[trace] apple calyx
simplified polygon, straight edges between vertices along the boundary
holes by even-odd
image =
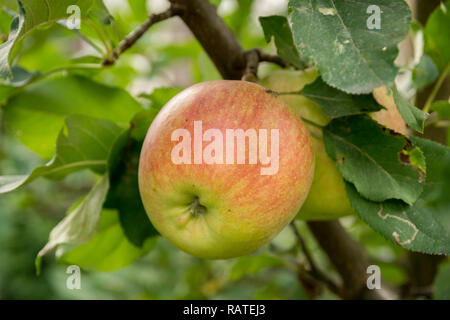
[[[207,208],[201,204],[199,198],[197,197],[195,197],[194,201],[189,205],[189,209],[191,213],[193,216],[197,216],[203,214],[205,214],[207,210]]]

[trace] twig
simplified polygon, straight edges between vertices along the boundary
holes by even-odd
[[[259,49],[256,50],[258,50],[259,58],[260,62],[270,62],[278,65],[283,68],[288,68],[292,66],[290,63],[284,60],[280,57],[276,55],[271,55],[263,52]]]
[[[181,13],[182,9],[180,6],[176,6],[172,5],[169,9],[161,13],[155,14],[150,15],[146,21],[133,31],[125,37],[113,51],[112,56],[105,59],[102,64],[106,66],[114,64],[114,63],[120,55],[134,45],[147,31],[151,26],[161,21],[166,20],[177,15]]]
[[[249,81],[253,82],[257,81],[257,75],[258,67],[260,62],[269,62],[274,63],[278,65],[283,68],[287,68],[291,66],[290,63],[284,60],[278,56],[264,53],[260,48],[255,48],[244,52],[244,57],[246,65],[242,79],[244,81]]]
[[[243,81],[247,81],[256,82],[257,80],[257,74],[258,66],[260,61],[258,52],[255,50],[249,50],[244,53],[246,63],[246,67],[243,75],[242,78]]]
[[[331,291],[339,296],[342,296],[342,289],[329,278],[319,270],[314,261],[308,249],[304,240],[298,231],[296,227],[294,222],[291,222],[291,227],[297,240],[298,241],[307,261],[310,268],[310,275],[317,280],[325,284]]]

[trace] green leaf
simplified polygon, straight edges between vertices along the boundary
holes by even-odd
[[[140,198],[138,186],[138,168],[140,151],[142,147],[142,143],[152,122],[162,107],[174,96],[181,91],[179,89],[169,88],[160,88],[155,90],[149,95],[140,95],[151,101],[150,109],[141,112],[137,114],[131,123],[131,138],[127,143],[125,153],[117,169],[112,174],[111,186],[105,206],[109,208],[116,208],[119,212],[120,222],[125,234],[130,242],[139,248],[143,245],[147,239],[159,234],[149,220],[144,207],[141,201],[135,201]]]
[[[67,8],[72,5],[78,5],[82,14],[86,15],[94,1],[92,0],[48,0],[44,1],[30,0],[20,0],[18,3],[18,16],[12,20],[8,41],[0,45],[0,78],[7,79],[10,75],[10,68],[11,52],[16,44],[31,31],[43,25],[55,22],[68,16]]]
[[[301,92],[305,96],[318,103],[326,115],[331,118],[336,118],[349,115],[361,114],[364,113],[377,111],[383,108],[375,101],[372,95],[351,95],[336,89],[329,86],[319,77],[316,81],[304,87]]]
[[[143,94],[139,96],[147,99],[151,102],[150,108],[137,114],[132,121],[132,135],[135,140],[139,141],[143,141],[152,122],[163,106],[172,98],[182,90],[175,88],[157,88],[150,94]]]
[[[168,87],[164,87],[160,88],[157,88],[153,90],[151,94],[142,94],[139,96],[147,99],[151,101],[152,105],[152,107],[159,111],[165,104],[177,94],[181,92],[181,89]]]
[[[55,142],[67,116],[74,115],[83,115],[108,120],[127,127],[136,113],[142,110],[142,106],[123,89],[106,86],[79,75],[58,75],[34,83],[26,87],[22,92],[10,98],[4,108],[3,122],[7,133],[18,138],[21,142],[44,158],[49,159],[55,152]]]
[[[288,22],[287,18],[283,16],[275,16],[261,17],[260,16],[259,20],[264,32],[266,42],[270,42],[273,37],[276,46],[278,55],[285,60],[291,63],[295,66],[301,69],[304,69],[304,64],[300,57],[298,52],[293,42],[292,33],[290,28]]]
[[[356,190],[352,184],[346,182],[346,186],[347,194],[353,207],[358,214],[368,225],[388,239],[409,250],[431,254],[450,254],[450,236],[449,229],[444,226],[441,216],[445,212],[440,212],[433,208],[428,207],[426,203],[421,198],[414,206],[410,207],[398,200],[390,200],[383,202],[372,202],[362,197]],[[445,213],[448,213],[448,207]]]
[[[147,6],[146,5],[147,1],[145,0],[127,0],[128,3],[135,17],[138,21],[143,22],[148,18]]]
[[[118,210],[121,225],[124,233],[130,242],[137,247],[142,247],[145,243],[147,239],[158,235],[158,233],[151,223],[147,215],[144,207],[140,198],[140,194],[138,186],[138,176],[139,158],[142,142],[131,139],[128,143],[121,163],[112,175],[111,182],[111,187],[105,205],[106,208],[113,208]]]
[[[6,7],[2,6],[1,8],[0,6],[0,35],[6,35],[8,34],[13,17],[10,13],[8,9]],[[0,39],[0,44],[2,41],[2,39]]]
[[[419,62],[414,69],[412,75],[412,79],[416,87],[420,90],[424,88],[435,81],[439,75],[439,72],[435,64],[431,58],[425,53],[421,58]]]
[[[447,265],[439,271],[436,278],[434,283],[434,287],[433,298],[437,300],[450,300],[450,265]]]
[[[232,268],[230,274],[230,280],[233,281],[239,280],[241,278],[246,275],[254,275],[264,269],[272,267],[281,267],[285,265],[284,261],[280,258],[272,255],[260,255],[256,256],[246,256],[239,258]]]
[[[450,204],[450,199],[448,196],[448,191],[450,187],[450,148],[429,140],[417,137],[411,137],[411,139],[415,145],[421,149],[425,157],[427,169],[426,183],[425,187],[431,190],[427,200],[434,205],[446,204]],[[446,214],[449,224],[450,229],[450,215]]]
[[[412,105],[400,94],[394,85],[392,91],[393,89],[394,100],[398,110],[402,117],[409,126],[416,131],[423,133],[424,128],[424,124],[427,116],[427,113],[419,109]]]
[[[431,109],[431,110],[436,111],[440,119],[446,120],[450,120],[450,102],[446,101],[436,101],[432,104]]]
[[[11,71],[11,78],[0,82],[0,106],[5,103],[9,96],[15,92],[15,91],[34,80],[40,73],[33,73],[19,67],[13,67]]]
[[[375,202],[367,200],[360,195],[352,184],[346,183],[347,194],[353,207],[361,218],[375,230],[385,237],[409,250],[431,254],[450,254],[450,200],[448,196],[448,190],[450,182],[450,149],[432,141],[416,137],[411,137],[414,144],[421,149],[425,157],[427,165],[427,178],[423,193],[413,206],[409,206],[399,200],[390,200],[382,202]]]
[[[347,92],[356,94],[369,93],[374,89],[385,84],[391,86],[397,73],[397,69],[394,65],[394,61],[398,53],[397,45],[407,34],[409,27],[411,16],[408,6],[404,0],[320,0],[316,1],[304,0],[290,0],[289,5],[290,13],[289,18],[295,44],[301,56],[311,59],[319,70],[325,82],[332,86]],[[371,15],[366,12],[370,5],[377,5],[381,10],[380,16],[381,22],[380,29],[368,29],[368,21]]]
[[[59,135],[56,148],[56,153],[52,160],[44,166],[34,169],[31,174],[23,176],[0,176],[0,193],[10,192],[40,177],[45,177],[55,179],[60,179],[73,172],[85,169],[90,169],[98,173],[103,173],[106,171],[111,151],[116,141],[124,130],[112,122],[76,115],[66,119],[67,136],[63,128]]]
[[[434,60],[441,71],[450,63],[450,44],[448,40],[450,37],[450,1],[446,1],[446,2],[437,7],[428,19],[424,30],[425,40],[425,50]]]
[[[83,200],[73,211],[54,227],[50,234],[48,242],[43,249],[39,252],[36,261],[38,273],[40,268],[40,261],[42,257],[58,245],[65,243],[72,244],[81,244],[87,242],[96,234],[100,217],[100,215],[109,187],[109,178],[106,173],[96,184]]]
[[[60,256],[59,261],[69,264],[77,265],[84,269],[92,269],[104,272],[108,272],[120,269],[132,263],[156,247],[157,238],[153,238],[149,239],[143,244],[142,248],[138,248],[128,241],[121,227],[117,212],[113,210],[103,210],[101,214],[97,234],[88,242],[71,249],[67,250]]]
[[[413,204],[419,197],[423,189],[423,172],[413,166],[410,159],[411,142],[405,137],[381,126],[366,116],[352,116],[333,120],[323,131],[323,137],[327,153],[335,162],[344,179],[355,184],[356,188],[364,197],[373,201],[383,201],[389,199],[399,199],[409,204]]]
[[[408,151],[409,156],[409,160],[412,166],[419,169],[419,170],[425,174],[426,174],[426,164],[425,157],[421,149],[417,147],[413,147],[412,149]]]

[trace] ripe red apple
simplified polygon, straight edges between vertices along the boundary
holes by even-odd
[[[333,160],[328,157],[323,142],[320,137],[321,133],[319,129],[307,124],[308,130],[313,133],[312,142],[315,153],[315,172],[313,182],[308,196],[296,218],[303,220],[329,220],[339,218],[354,213],[346,194],[344,180]],[[305,85],[313,82],[318,76],[317,71],[313,68],[303,71],[276,70],[260,82],[266,88],[279,92],[289,92],[300,91]],[[372,113],[372,118],[382,124],[401,133],[406,133],[406,126],[395,105],[392,95],[387,95],[386,88],[381,87],[374,90],[373,94],[376,100],[387,109]],[[296,94],[292,95],[281,95],[279,98],[285,101],[297,115],[323,126],[328,124],[330,120],[316,103],[302,95]]]
[[[222,80],[201,83],[184,90],[167,103],[154,120],[147,134],[141,153],[139,171],[139,186],[143,203],[151,221],[158,231],[179,248],[195,256],[214,259],[229,258],[250,253],[273,238],[295,217],[306,197],[312,181],[314,169],[314,157],[309,134],[301,119],[295,115],[283,101],[275,97],[259,85],[247,82]]]

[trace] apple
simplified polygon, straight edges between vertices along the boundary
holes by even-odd
[[[315,172],[313,182],[308,196],[296,218],[303,220],[330,220],[349,215],[354,213],[346,194],[344,180],[332,159],[328,157],[321,136],[320,129],[306,123],[307,128],[312,134],[312,143],[315,153]],[[278,70],[273,72],[267,77],[261,80],[260,84],[269,89],[279,92],[291,92],[300,91],[305,85],[313,82],[318,76],[316,69],[312,68],[302,71]],[[376,100],[388,109],[376,112],[371,115],[373,119],[386,126],[401,133],[406,133],[406,126],[394,103],[392,95],[388,96],[385,88],[381,87],[374,90],[373,94]],[[328,124],[330,120],[316,103],[300,94],[280,95],[279,98],[286,102],[297,115],[323,126]]]
[[[220,80],[200,83],[184,90],[169,101],[158,114],[149,129],[141,151],[139,170],[139,187],[142,200],[149,218],[157,230],[177,247],[194,256],[211,259],[222,259],[245,255],[254,251],[277,235],[296,215],[305,200],[312,182],[314,170],[314,154],[309,133],[302,121],[286,104],[258,84],[241,81]]]

